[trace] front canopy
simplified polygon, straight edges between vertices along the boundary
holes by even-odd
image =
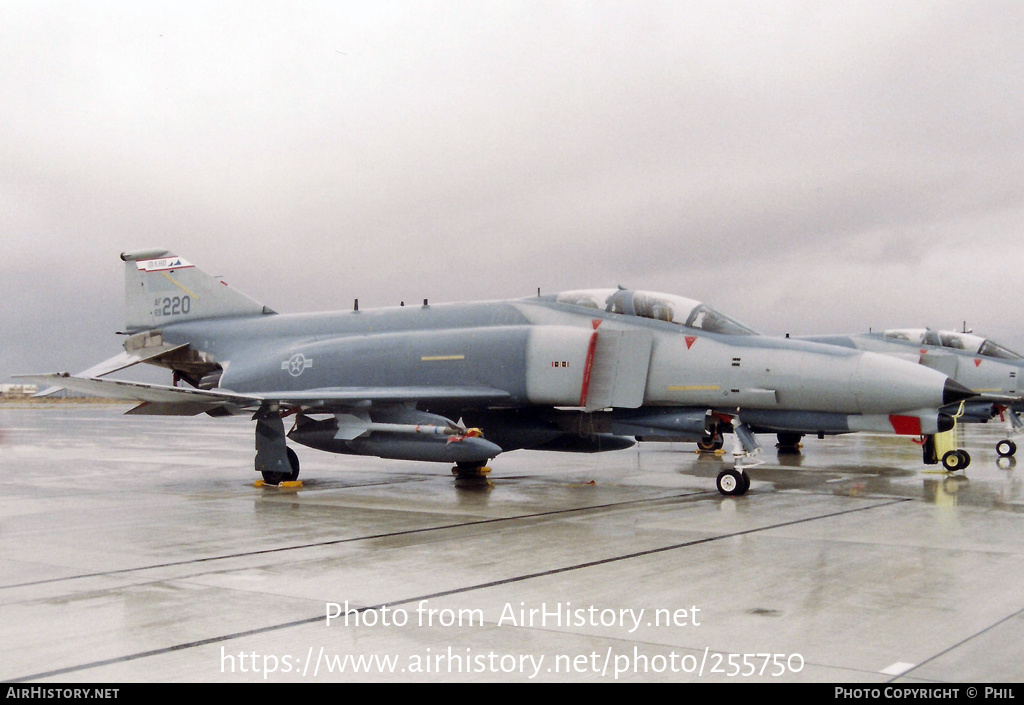
[[[937,331],[929,329],[894,329],[883,332],[883,338],[890,340],[904,341],[919,345],[934,345],[991,358],[1019,360],[1024,358],[1020,355],[990,340],[971,333],[948,331]]]

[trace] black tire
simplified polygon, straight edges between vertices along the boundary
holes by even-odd
[[[999,457],[1012,457],[1016,454],[1017,447],[1014,441],[1006,439],[996,444],[996,450]]]
[[[287,478],[287,481],[296,481],[299,476],[300,467],[299,460],[293,449],[289,447],[290,448],[286,448],[288,460],[292,471]]]
[[[707,452],[715,451],[721,449],[724,444],[724,440],[720,437],[705,436],[699,441],[697,443],[699,450]]]
[[[749,479],[744,472],[738,471],[734,469],[725,469],[718,474],[716,481],[716,485],[719,492],[724,495],[729,496],[738,496],[744,494],[749,488]]]
[[[261,474],[265,483],[271,485],[278,485],[283,482],[296,481],[299,475],[299,461],[296,453],[290,448],[286,448],[288,461],[291,468],[291,472],[264,471]]]
[[[959,450],[946,451],[942,458],[942,464],[945,469],[950,472],[955,472],[964,468],[965,461],[964,457]]]
[[[803,438],[803,434],[796,432],[782,432],[777,433],[778,447],[781,449],[798,449],[800,442]]]
[[[959,449],[957,452],[961,457],[963,462],[961,468],[962,469],[966,469],[970,465],[971,461],[971,457],[967,451],[963,449]]]

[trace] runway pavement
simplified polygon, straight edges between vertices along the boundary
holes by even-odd
[[[584,455],[519,451],[497,457],[489,481],[458,487],[446,465],[331,455],[299,447],[303,487],[291,490],[254,487],[252,423],[246,419],[126,417],[117,405],[0,406],[0,681],[29,683],[433,681],[995,683],[1024,681],[1024,491],[1016,461],[996,458],[994,443],[1006,435],[1001,425],[967,426],[963,438],[974,460],[964,473],[950,475],[922,465],[920,449],[909,440],[865,435],[805,440],[801,454],[779,456],[769,435],[748,495],[730,499],[716,492],[714,478],[728,458],[696,454],[694,444],[656,443],[604,454]]]

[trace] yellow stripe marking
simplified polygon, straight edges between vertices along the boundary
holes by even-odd
[[[159,272],[169,281],[187,294],[193,298],[197,299],[201,297],[199,297],[188,289],[180,284],[165,271]]]
[[[451,361],[464,360],[465,356],[460,354],[461,355],[449,355],[427,356],[422,356],[420,361]]]

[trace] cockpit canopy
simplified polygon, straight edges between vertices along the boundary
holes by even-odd
[[[946,331],[937,331],[929,329],[895,329],[884,331],[883,337],[888,340],[903,341],[918,345],[928,345],[944,347],[986,357],[1020,360],[1024,357],[988,339],[969,333]]]
[[[669,322],[707,332],[731,335],[757,335],[756,331],[698,301],[674,295],[624,289],[594,289],[564,292],[554,296],[557,303],[584,307],[608,312]]]

